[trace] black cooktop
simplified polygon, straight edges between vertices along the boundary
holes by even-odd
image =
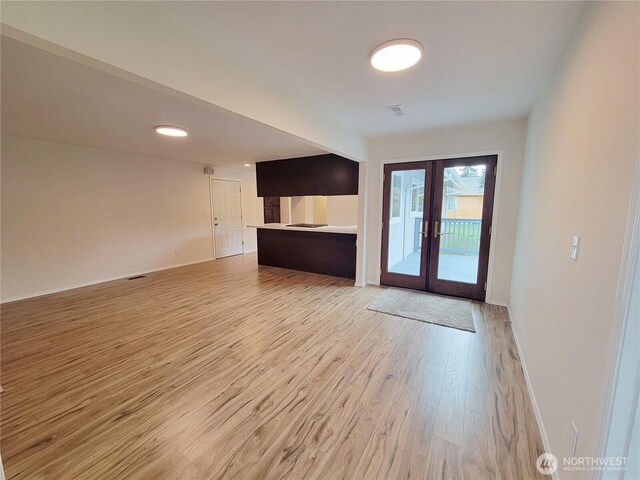
[[[290,227],[297,227],[312,228],[316,228],[325,226],[329,226],[326,224],[316,224],[302,223],[299,223],[295,224],[289,224],[285,226]]]

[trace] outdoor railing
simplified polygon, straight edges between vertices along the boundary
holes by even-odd
[[[481,219],[457,219],[441,218],[441,224],[442,234],[440,238],[440,252],[443,253],[467,255],[478,255],[480,243],[481,223]]]

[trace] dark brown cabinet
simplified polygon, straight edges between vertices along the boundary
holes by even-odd
[[[280,206],[280,197],[264,197],[264,224],[273,223],[281,223]]]
[[[312,232],[258,228],[257,232],[258,248],[258,264],[263,265],[273,266],[322,274],[350,278],[355,278],[356,268],[356,234]]]
[[[316,156],[261,162],[256,163],[257,192],[259,197],[279,197],[317,195],[357,195],[359,170],[358,163],[334,154],[325,154]]]

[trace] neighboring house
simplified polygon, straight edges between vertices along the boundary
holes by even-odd
[[[449,169],[449,177],[445,183],[446,187],[445,198],[445,203],[443,206],[443,218],[464,219],[481,219],[484,189],[483,176],[469,176],[463,177],[453,169]]]

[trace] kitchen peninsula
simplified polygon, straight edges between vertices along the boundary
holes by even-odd
[[[355,278],[356,262],[356,226],[324,226],[315,228],[297,227],[289,227],[284,224],[266,224],[256,226],[257,230],[258,250],[258,261],[259,265],[265,265],[349,278]]]
[[[278,197],[281,214],[280,223],[267,223],[249,226],[257,228],[258,264],[355,279],[356,263],[358,168],[358,163],[333,154],[256,163],[257,188],[259,197]],[[265,206],[265,220],[269,217]]]

